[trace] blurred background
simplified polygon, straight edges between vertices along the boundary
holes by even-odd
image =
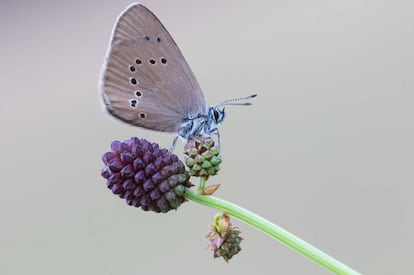
[[[413,274],[412,254],[414,225],[413,215],[414,151],[414,92],[414,22],[412,1],[217,1],[143,1],[157,15],[175,39],[198,79],[208,102],[212,104],[255,92],[259,94],[250,107],[228,107],[226,120],[221,128],[222,171],[209,182],[222,184],[216,196],[239,204],[265,217],[361,272],[365,274]],[[1,40],[0,67],[1,183],[0,208],[0,274],[252,274],[330,274],[325,270],[267,236],[238,221],[232,220],[243,232],[242,252],[227,264],[221,259],[213,259],[205,238],[216,211],[192,202],[182,205],[178,211],[165,214],[148,213],[128,206],[109,191],[100,175],[101,155],[108,150],[112,139],[124,140],[132,136],[143,137],[169,147],[174,136],[132,127],[114,120],[102,110],[98,96],[98,79],[115,18],[132,2],[128,1],[0,1]],[[175,151],[181,157],[183,146],[180,142]]]

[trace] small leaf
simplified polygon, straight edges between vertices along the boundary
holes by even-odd
[[[220,184],[214,184],[209,186],[208,186],[203,190],[202,195],[212,195],[220,186]]]

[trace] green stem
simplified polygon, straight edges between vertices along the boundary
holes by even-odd
[[[262,217],[250,211],[230,202],[218,198],[213,196],[202,195],[188,188],[187,187],[185,195],[186,198],[207,206],[223,211],[236,218],[249,224],[283,243],[289,247],[309,258],[327,269],[337,274],[361,274],[306,242]]]
[[[200,184],[198,190],[198,194],[200,194],[200,196],[203,192],[205,188],[207,178],[208,177],[202,176],[200,178]]]

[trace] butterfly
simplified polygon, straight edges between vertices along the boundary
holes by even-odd
[[[217,135],[220,141],[218,127],[225,117],[224,105],[250,105],[251,103],[241,101],[255,97],[255,94],[245,97],[225,101],[215,106],[208,106],[205,101],[203,93],[193,73],[178,47],[169,33],[156,16],[148,9],[141,4],[135,3],[126,8],[119,16],[113,29],[100,80],[100,89],[107,111],[113,116],[131,125],[162,132],[176,133],[177,135],[173,142],[172,149],[174,148],[178,137],[188,140],[200,134]]]

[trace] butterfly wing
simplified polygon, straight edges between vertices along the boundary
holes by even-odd
[[[207,107],[202,92],[194,75],[179,49],[166,29],[151,11],[140,4],[132,4],[119,17],[115,25],[103,70],[101,81],[101,90],[106,107],[110,114],[132,125],[165,132],[177,132],[181,127],[183,120],[200,115],[205,115]]]

